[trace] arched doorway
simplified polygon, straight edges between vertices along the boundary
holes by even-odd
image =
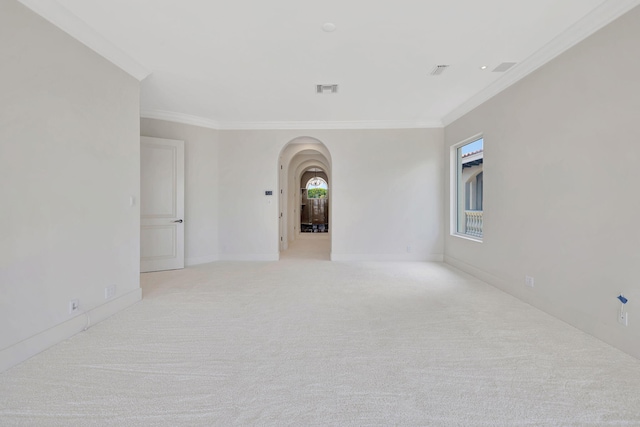
[[[322,168],[316,167],[307,168],[301,175],[300,180],[300,233],[326,233],[329,229],[329,191],[328,178],[326,173]]]
[[[317,223],[315,236],[322,235],[324,240],[329,239],[329,252],[330,250],[332,208],[331,199],[331,158],[327,147],[320,141],[311,137],[299,137],[288,142],[282,149],[278,162],[280,191],[279,204],[279,248],[280,252],[287,250],[292,242],[313,234],[313,222]],[[308,199],[307,181],[315,175],[319,175],[326,184],[327,190],[323,201],[312,201],[318,206],[323,205],[325,211],[315,216],[307,217],[307,222],[303,218],[304,213],[312,214],[310,203],[305,213],[303,205],[303,199]],[[325,227],[320,227],[322,221]],[[310,227],[305,224],[311,223]],[[307,232],[311,228],[311,233]]]

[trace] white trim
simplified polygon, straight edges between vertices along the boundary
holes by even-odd
[[[246,261],[253,262],[274,261],[278,261],[280,254],[278,253],[272,253],[268,254],[222,254],[218,257],[220,261]]]
[[[307,129],[316,130],[326,130],[338,129],[342,130],[355,129],[404,129],[427,128],[443,128],[443,123],[439,121],[402,121],[372,120],[370,121],[296,121],[248,122],[222,122],[220,129],[239,130],[303,130]]]
[[[141,110],[140,114],[141,118],[153,119],[185,124],[217,130],[221,128],[220,123],[213,120],[191,115],[167,111],[157,110]]]
[[[220,122],[202,117],[168,111],[158,110],[141,110],[140,115],[143,118],[155,119],[197,126],[218,130],[298,130],[365,129],[404,129],[427,128],[442,128],[444,123],[437,121],[324,121],[293,121],[295,122],[281,121],[247,122]]]
[[[457,166],[458,154],[457,152],[459,148],[484,138],[484,134],[481,132],[463,140],[450,146],[450,167],[449,174],[450,188],[449,203],[450,207],[449,224],[449,234],[452,236],[458,237],[482,243],[483,240],[469,236],[463,233],[459,233],[457,229],[458,221],[458,170]],[[484,142],[483,147],[482,155],[484,155]]]
[[[508,283],[508,282],[481,269],[474,266],[449,255],[444,255],[444,263],[460,270],[492,286],[518,298],[512,294],[512,287]]]
[[[473,237],[469,235],[461,233],[456,232],[452,232],[450,235],[453,237],[455,237],[480,243],[484,242],[483,241],[483,240],[476,237]]]
[[[120,311],[140,301],[142,297],[142,291],[140,287],[130,292],[90,310],[82,312],[68,320],[0,351],[0,373],[69,338],[106,319]]]
[[[513,278],[509,279],[503,279],[480,268],[458,259],[449,255],[445,255],[444,260],[445,264],[466,273],[506,294],[543,312],[561,321],[634,357],[638,357],[637,351],[629,346],[624,345],[622,338],[612,337],[605,328],[586,329],[576,320],[587,316],[582,310],[576,310],[569,308],[564,304],[562,307],[556,306],[554,310],[554,304],[545,303],[545,300],[535,296],[525,284]]]
[[[456,149],[469,144],[477,141],[481,139],[484,139],[484,133],[480,132],[462,141],[455,143],[450,147]],[[484,147],[483,149],[483,154],[484,152]]]
[[[396,254],[341,254],[331,253],[330,261],[347,262],[361,262],[365,261],[376,262],[443,262],[443,254],[422,254],[418,253]]]
[[[151,118],[217,129],[243,130],[330,129],[388,129],[441,128],[450,124],[529,74],[622,15],[640,4],[640,0],[608,0],[595,9],[545,46],[507,72],[504,76],[444,116],[442,120],[410,121],[354,121],[318,122],[314,121],[284,122],[217,122],[206,118],[165,111],[147,110],[141,112],[141,117]],[[17,0],[21,3],[140,81],[152,74],[149,70],[100,34],[86,23],[56,1],[28,0]]]
[[[185,266],[193,266],[197,265],[210,263],[215,262],[220,260],[218,255],[211,255],[210,256],[198,257],[191,258],[185,259]]]
[[[17,0],[22,4],[97,53],[121,69],[140,81],[146,78],[151,72],[133,58],[105,38],[86,23],[56,1],[28,0]]]
[[[445,126],[449,125],[482,104],[572,47],[640,4],[640,0],[608,0],[602,4],[532,55],[509,70],[504,76],[457,107],[443,117],[442,121]]]

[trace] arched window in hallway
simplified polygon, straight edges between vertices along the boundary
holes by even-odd
[[[320,177],[315,177],[310,179],[307,183],[306,187],[307,193],[307,198],[314,199],[327,198],[328,192],[328,185],[326,181]]]
[[[329,228],[328,184],[325,178],[326,174],[321,169],[313,168],[306,171],[301,178],[301,205],[300,214],[301,232],[306,233],[323,233],[328,232]]]

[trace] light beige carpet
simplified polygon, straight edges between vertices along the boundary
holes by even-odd
[[[438,263],[343,263],[311,258],[319,254],[313,247],[328,248],[328,240],[317,242],[311,238],[277,262],[246,263],[220,262],[181,270],[143,275],[144,301],[0,375],[0,426],[236,426],[640,426],[640,361],[625,354],[461,272]]]

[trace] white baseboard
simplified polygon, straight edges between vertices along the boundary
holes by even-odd
[[[331,261],[353,262],[351,261],[359,262],[363,261],[386,262],[443,262],[443,254],[423,254],[417,253],[395,254],[341,254],[331,253]]]
[[[444,255],[444,263],[448,264],[483,281],[484,282],[497,288],[518,298],[517,296],[513,295],[506,281],[487,272],[448,255]]]
[[[534,293],[525,291],[524,282],[518,287],[505,280],[456,258],[447,255],[443,258],[445,263],[462,271],[512,296],[517,299],[534,307],[545,313],[582,331],[636,358],[640,358],[640,354],[634,340],[626,336],[619,334],[617,329],[610,329],[619,325],[609,325],[602,322],[594,326],[593,317],[583,311],[565,305],[561,306],[548,304],[542,297],[533,298]]]
[[[189,258],[185,259],[185,266],[192,266],[209,263],[217,261],[221,260],[219,259],[221,258],[217,255],[209,255],[211,256],[197,257]]]
[[[222,254],[218,257],[220,261],[279,261],[279,253],[275,253],[267,254]]]
[[[112,300],[107,302],[93,309],[83,312],[68,320],[0,351],[0,372],[3,372],[12,367],[63,341],[86,329],[89,322],[89,327],[98,323],[141,300],[143,291],[139,288]]]

